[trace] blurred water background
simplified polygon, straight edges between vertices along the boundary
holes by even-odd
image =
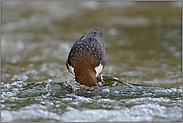
[[[2,2],[2,14],[1,19],[2,23],[1,58],[1,121],[93,121],[98,122],[101,121],[162,121],[182,121],[182,44],[181,40],[182,14],[181,2]],[[84,32],[88,33],[95,28],[99,28],[103,30],[102,39],[103,39],[106,51],[107,63],[103,71],[104,78],[108,85],[97,88],[90,88],[76,83],[71,75],[66,68],[65,63],[70,49],[73,44]]]

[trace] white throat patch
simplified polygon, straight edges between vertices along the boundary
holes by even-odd
[[[102,72],[103,66],[101,63],[99,66],[95,67],[96,74],[96,78],[98,74]]]
[[[73,75],[75,76],[74,69],[71,65],[68,64],[69,72]]]

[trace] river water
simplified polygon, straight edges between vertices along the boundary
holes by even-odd
[[[181,62],[182,56],[181,29],[182,25],[181,2],[2,2],[2,38],[1,45],[2,49],[1,62],[1,121],[27,121],[31,122],[50,121],[59,121],[63,122],[78,121],[110,122],[115,121],[121,122],[126,121],[136,122],[145,121],[182,121],[182,66]],[[75,82],[73,77],[66,68],[65,63],[70,49],[73,44],[84,32],[88,33],[95,28],[100,28],[104,32],[101,37],[103,39],[106,51],[107,63],[103,71],[104,80],[107,85],[100,87],[88,87]]]

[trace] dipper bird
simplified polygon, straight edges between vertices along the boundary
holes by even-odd
[[[86,32],[78,38],[72,47],[69,53],[68,58],[66,64],[66,66],[69,72],[75,76],[76,81],[80,83],[90,87],[93,86],[99,86],[96,79],[97,75],[100,75],[101,81],[104,82],[102,76],[102,71],[106,63],[106,57],[104,44],[100,36],[104,32],[100,29],[96,29],[92,30],[87,36],[86,35]],[[84,38],[85,36],[86,36],[86,38]]]

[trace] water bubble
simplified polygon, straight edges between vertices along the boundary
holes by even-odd
[[[113,92],[118,94],[119,92],[120,91],[115,91]]]
[[[110,92],[110,90],[106,88],[106,89],[101,90],[104,92]]]
[[[115,35],[119,32],[117,30],[113,28],[113,29],[110,30],[111,35]]]
[[[98,84],[101,88],[103,86],[102,82],[98,82]]]
[[[52,81],[52,79],[48,79],[48,82],[51,83]]]
[[[83,2],[83,7],[87,7],[85,8],[93,10],[97,10],[101,7],[100,6],[99,2],[90,2],[86,1],[88,2]]]

